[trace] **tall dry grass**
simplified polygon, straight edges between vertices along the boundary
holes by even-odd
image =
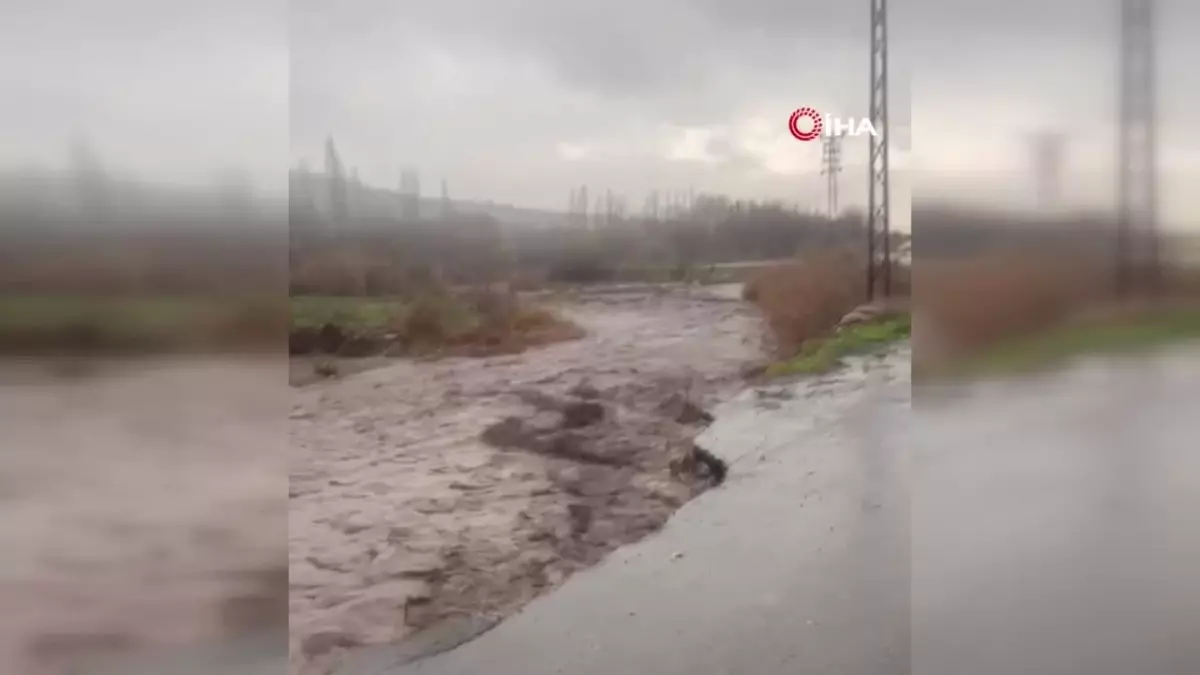
[[[482,356],[505,353],[517,353],[531,347],[583,337],[583,330],[550,310],[524,302],[512,288],[444,289],[409,298],[376,299],[361,297],[321,298],[293,298],[293,324],[289,340],[289,352],[295,356],[321,354],[355,357],[377,356],[383,354],[395,356],[417,356],[465,354]]]
[[[1081,307],[1098,298],[1103,285],[1103,272],[1097,265],[1082,262],[1070,264],[1061,260],[1035,259],[1005,254],[994,254],[963,260],[918,262],[914,274],[914,309],[921,323],[926,323],[942,344],[953,346],[955,351],[967,350],[1041,329],[1064,317],[1070,309]]]
[[[956,357],[1009,340],[1030,335],[1077,317],[1144,311],[1165,303],[1194,302],[1200,299],[1200,270],[1169,266],[1163,271],[1158,292],[1117,297],[1112,267],[1104,261],[1081,257],[1072,259],[1061,254],[1041,256],[994,253],[953,260],[917,262],[914,278],[917,331],[931,336],[931,340],[917,340],[914,354],[924,362]]]
[[[828,334],[846,314],[866,301],[866,257],[852,252],[829,252],[803,255],[791,262],[770,267],[760,272],[748,282],[745,288],[745,297],[761,309],[779,351],[785,355],[792,355],[805,342]],[[903,298],[909,294],[911,284],[908,268],[896,264],[892,270],[892,295]]]

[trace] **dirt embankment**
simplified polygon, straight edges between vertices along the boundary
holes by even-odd
[[[589,332],[584,339],[510,357],[401,364],[297,391],[291,431],[293,449],[290,538],[292,671],[305,674],[329,672],[345,647],[402,640],[453,616],[503,617],[618,546],[657,530],[677,507],[718,479],[720,470],[694,451],[690,440],[709,420],[703,409],[739,386],[741,367],[760,356],[761,324],[752,308],[696,290],[657,294],[635,293],[582,298],[561,309]]]

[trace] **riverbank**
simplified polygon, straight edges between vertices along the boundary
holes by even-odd
[[[909,338],[911,333],[911,317],[907,313],[894,316],[884,317],[846,326],[826,337],[809,340],[803,343],[795,356],[771,364],[766,370],[767,377],[783,377],[795,375],[816,375],[829,372],[843,366],[847,357],[872,353]]]
[[[771,331],[774,359],[761,373],[768,378],[820,374],[839,368],[848,356],[871,352],[908,338],[911,332],[910,271],[906,265],[893,265],[891,295],[862,305],[862,299],[868,294],[862,272],[866,262],[851,250],[838,253],[815,253],[765,268],[744,287],[744,298],[761,310]]]

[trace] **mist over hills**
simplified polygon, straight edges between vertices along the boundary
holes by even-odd
[[[373,220],[404,215],[417,218],[438,218],[452,213],[461,216],[486,216],[505,226],[547,227],[565,225],[568,219],[566,211],[549,211],[487,201],[458,199],[406,194],[397,189],[383,188],[367,184],[350,177],[345,180],[345,195],[348,220]],[[291,209],[302,209],[327,214],[332,210],[331,197],[331,176],[325,173],[293,169],[289,175]],[[415,210],[405,215],[406,203],[415,197]]]

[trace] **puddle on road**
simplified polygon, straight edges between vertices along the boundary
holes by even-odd
[[[821,376],[802,378],[783,383],[756,386],[745,390],[731,400],[715,408],[716,422],[697,438],[696,442],[733,465],[748,458],[760,457],[786,447],[823,426],[839,421],[850,406],[877,405],[903,410],[910,404],[911,350],[905,342],[879,354],[849,358],[844,368]]]

